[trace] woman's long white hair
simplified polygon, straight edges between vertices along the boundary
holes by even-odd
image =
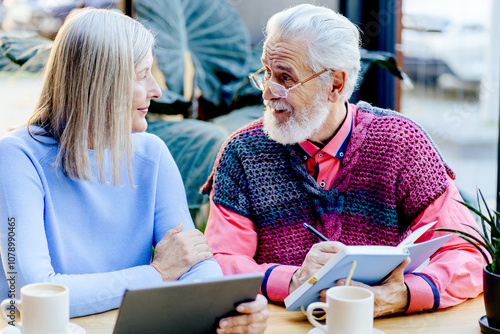
[[[154,36],[138,22],[120,13],[101,9],[86,8],[73,11],[67,18],[56,36],[45,71],[42,91],[35,110],[27,125],[38,125],[45,129],[48,135],[55,138],[60,148],[55,165],[61,164],[64,175],[73,179],[94,180],[94,174],[90,167],[89,149],[94,149],[97,167],[97,179],[106,184],[104,169],[106,150],[110,149],[112,169],[112,183],[120,186],[124,161],[126,161],[130,184],[133,184],[131,170],[131,120],[134,68],[146,55],[154,44]]]
[[[319,72],[325,69],[343,70],[347,71],[347,83],[342,95],[345,100],[349,99],[355,89],[360,71],[360,38],[358,28],[350,21],[340,14],[335,12],[329,8],[307,4],[302,4],[277,13],[269,19],[266,29],[266,39],[305,41],[308,47],[307,53],[308,59],[305,60],[315,73]],[[321,76],[326,79],[326,74]]]

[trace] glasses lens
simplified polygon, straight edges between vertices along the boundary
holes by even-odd
[[[251,76],[250,77],[251,80],[250,80],[255,87],[256,88],[262,91],[265,89],[265,83],[262,77],[261,77],[257,75],[253,75]]]
[[[272,81],[268,81],[268,84],[271,91],[275,96],[282,98],[286,98],[287,96],[287,91],[284,86],[281,85],[273,82]]]
[[[268,85],[270,89],[273,94],[278,97],[282,98],[286,98],[287,96],[287,91],[285,87],[279,84],[269,81],[264,80],[263,77],[256,75],[250,75],[250,80],[255,87],[263,92],[266,88]]]

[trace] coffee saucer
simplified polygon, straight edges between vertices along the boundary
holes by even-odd
[[[482,333],[487,334],[500,334],[500,329],[498,329],[490,327],[487,319],[486,315],[484,315],[479,318],[479,320],[480,328]]]
[[[69,322],[66,326],[66,333],[64,334],[86,334],[86,332],[84,328],[76,324]]]
[[[307,333],[310,334],[324,334],[324,332],[318,328],[313,328]],[[373,328],[372,334],[386,334],[386,333],[382,331],[375,328]]]
[[[65,334],[84,334],[86,333],[85,329],[78,325],[70,322],[66,325],[65,332]],[[17,327],[16,327],[9,325],[3,329],[0,333],[1,334],[22,334],[21,330]]]

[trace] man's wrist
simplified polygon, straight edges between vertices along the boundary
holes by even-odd
[[[410,290],[406,284],[407,283],[404,283],[406,288],[406,305],[401,313],[406,313],[408,309],[410,304],[411,298]]]
[[[296,290],[301,284],[298,281],[297,275],[298,271],[298,269],[292,276],[290,281],[289,288],[289,294]]]

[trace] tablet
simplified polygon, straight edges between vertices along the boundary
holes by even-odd
[[[191,282],[170,282],[158,287],[143,289],[129,289],[125,292],[114,329],[114,334],[141,333],[214,333],[220,319],[229,315],[237,314],[235,307],[242,302],[254,300],[259,291],[263,278],[263,273],[236,275]]]

